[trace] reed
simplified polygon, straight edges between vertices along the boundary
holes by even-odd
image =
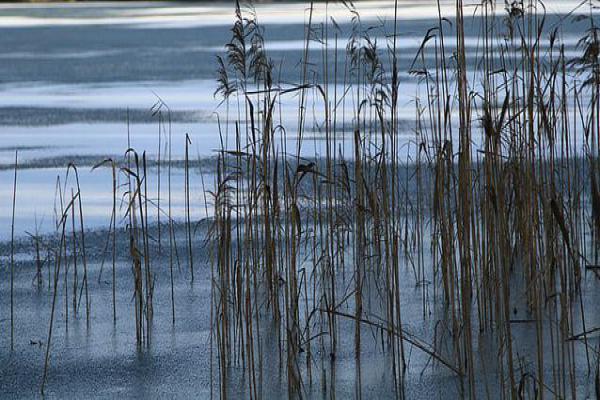
[[[59,277],[62,263],[67,261],[63,257],[63,248],[66,243],[66,227],[70,210],[73,208],[77,197],[80,193],[76,193],[75,195],[64,208],[61,215],[57,218],[57,228],[60,232],[59,241],[55,253],[56,254],[53,287],[52,302],[50,314],[48,337],[46,344],[45,360],[41,386],[40,389],[42,395],[44,395],[45,386],[47,382],[50,357],[50,353],[54,323],[54,315],[55,313],[58,288]]]
[[[116,235],[117,213],[117,193],[118,189],[117,182],[117,164],[112,159],[108,158],[96,164],[92,167],[92,171],[108,164],[110,165],[112,174],[112,205],[110,221],[108,226],[109,234],[103,251],[103,255],[98,278],[98,283],[100,283],[106,255],[109,245],[111,245],[112,265],[112,294],[113,316],[113,322],[116,322],[117,317],[116,308],[116,258],[117,254],[116,247]]]
[[[135,309],[136,333],[136,339],[138,346],[149,345],[153,312],[154,275],[151,268],[150,257],[147,212],[146,156],[143,152],[141,161],[142,167],[140,169],[140,161],[138,153],[133,149],[128,149],[125,156],[133,155],[133,164],[135,170],[128,167],[122,167],[121,171],[129,178],[133,178],[132,192],[126,194],[129,199],[125,216],[129,218],[129,248],[133,268]]]
[[[90,302],[88,286],[87,259],[85,240],[85,232],[84,225],[83,208],[81,200],[81,190],[78,170],[75,164],[71,162],[68,165],[64,183],[65,187],[63,194],[65,191],[69,176],[72,170],[75,177],[75,184],[77,196],[76,195],[77,200],[78,222],[79,234],[81,238],[81,250],[83,269],[82,286],[81,284],[77,302],[80,303],[83,296],[85,293],[86,323],[89,324],[90,320]]]
[[[174,223],[172,215],[172,196],[171,178],[172,156],[172,139],[171,122],[170,111],[168,115],[169,122],[168,131],[168,209],[169,231],[169,264],[171,287],[172,321],[175,325],[175,308],[173,276],[174,254],[178,261],[174,229]]]
[[[41,290],[43,283],[43,269],[44,265],[48,262],[49,258],[47,255],[43,260],[42,257],[42,247],[44,246],[43,239],[39,232],[39,228],[37,219],[36,217],[35,228],[34,233],[26,232],[31,239],[34,250],[36,270],[36,273],[33,279],[38,290]]]
[[[192,240],[191,213],[190,208],[191,208],[190,201],[190,186],[189,163],[189,145],[191,144],[191,140],[188,134],[186,134],[185,141],[185,151],[184,168],[185,182],[184,186],[185,196],[185,207],[186,225],[186,229],[188,249],[188,258],[189,268],[191,275],[191,280],[193,284],[194,278],[194,265],[193,261]]]
[[[75,212],[73,208],[71,209],[72,235],[72,243],[73,275],[73,300],[72,298],[73,306],[73,315],[76,316],[77,312],[77,290],[78,286],[77,267],[77,238],[75,226]],[[72,188],[71,191],[71,198],[74,199],[74,193]],[[68,302],[65,302],[67,306],[66,305],[67,314],[68,316]],[[65,278],[67,275],[65,272]]]
[[[10,335],[11,351],[14,351],[14,321],[15,317],[14,310],[14,270],[15,266],[14,253],[14,242],[15,220],[17,185],[18,154],[18,151],[15,151],[14,173],[12,206],[11,229],[10,261]]]

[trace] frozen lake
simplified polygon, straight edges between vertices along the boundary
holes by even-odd
[[[224,114],[213,94],[216,87],[216,54],[222,54],[231,35],[230,27],[234,20],[233,8],[227,4],[152,3],[51,4],[47,5],[0,5],[0,168],[0,237],[7,238],[12,175],[8,171],[14,161],[14,150],[19,149],[19,163],[37,169],[63,167],[71,160],[86,169],[106,157],[120,158],[127,148],[127,120],[129,120],[130,146],[154,160],[158,155],[158,118],[152,115],[151,108],[159,99],[171,109],[173,159],[183,159],[186,132],[192,138],[191,157],[211,157],[220,146],[216,113],[223,121]],[[397,43],[401,83],[399,116],[405,123],[404,151],[408,154],[415,148],[412,132],[416,110],[414,99],[419,93],[417,79],[408,73],[427,29],[435,25],[438,10],[433,1],[401,1],[398,8],[399,32]],[[300,64],[304,46],[304,25],[308,17],[307,4],[261,4],[255,7],[259,22],[264,26],[265,46],[274,63],[283,65],[277,82],[283,86],[299,82],[302,74]],[[49,207],[55,193],[46,189],[55,183],[59,170],[24,173],[20,180],[17,235],[34,228],[33,210],[38,220],[49,220],[51,215]],[[330,41],[326,44],[313,41],[309,47],[311,60],[318,64],[325,48],[332,57],[345,49],[351,29],[351,14],[340,4],[326,6],[320,3],[315,6],[312,23],[317,26],[327,19],[336,21],[340,31],[329,33]],[[371,34],[381,47],[386,46],[394,13],[394,2],[357,2],[363,26],[379,27]],[[549,27],[559,23],[580,2],[574,1],[554,1],[547,4]],[[574,53],[582,28],[569,19],[560,26],[567,54]],[[477,34],[478,18],[469,18],[466,40],[468,54],[476,52],[479,44]],[[303,155],[316,158],[324,151],[317,135],[303,147]],[[294,121],[296,98],[282,100],[293,106],[281,110],[283,122]],[[91,188],[84,201],[101,190],[91,187],[101,180],[89,175],[82,184]],[[451,20],[454,13],[453,1],[442,1],[440,11]],[[102,216],[93,214],[89,221],[95,226],[101,224]],[[346,62],[340,55],[337,67],[342,71]],[[342,136],[342,148],[351,150],[347,140]],[[294,140],[294,132],[288,130],[289,140]]]
[[[171,184],[173,217],[179,223],[185,218],[184,161],[186,134],[190,137],[189,156],[192,161],[191,220],[200,221],[212,213],[204,192],[214,190],[216,169],[214,160],[225,136],[225,148],[233,149],[234,116],[228,115],[225,105],[216,97],[217,55],[224,55],[234,19],[234,7],[228,3],[109,3],[0,5],[0,398],[31,398],[37,396],[41,377],[51,300],[49,265],[44,266],[43,288],[34,288],[32,281],[35,265],[28,233],[52,234],[56,229],[57,197],[76,189],[72,170],[67,179],[67,165],[72,161],[78,168],[89,251],[92,300],[91,326],[86,326],[84,306],[76,317],[70,317],[68,283],[60,290],[48,387],[49,398],[113,397],[123,395],[131,398],[200,397],[219,396],[209,353],[211,284],[210,260],[202,241],[207,227],[198,222],[194,246],[198,274],[195,283],[190,285],[184,256],[177,266],[175,284],[178,324],[172,325],[168,266],[172,260],[153,245],[150,251],[157,269],[152,348],[144,352],[136,348],[133,317],[131,264],[122,206],[117,223],[120,249],[117,265],[118,322],[113,325],[108,264],[101,266],[112,212],[112,176],[110,168],[91,169],[107,157],[122,162],[130,146],[149,159],[148,198],[154,203],[161,197],[163,208],[168,194],[168,157],[172,158]],[[282,72],[275,77],[276,85],[286,89],[302,82],[302,60],[306,50],[317,69],[328,56],[328,73],[339,78],[325,90],[343,92],[347,61],[343,55],[353,28],[352,14],[341,4],[316,3],[311,23],[319,30],[327,22],[326,42],[311,41],[305,50],[305,26],[309,16],[306,3],[258,4],[254,10],[264,30],[265,48]],[[417,76],[409,73],[427,30],[437,25],[438,11],[453,24],[454,1],[425,1],[399,0],[397,49],[400,83],[398,119],[400,157],[409,165],[419,144],[414,133],[419,104],[414,100],[425,94]],[[365,346],[362,372],[356,371],[353,350],[353,323],[344,321],[338,359],[323,367],[339,398],[351,398],[359,389],[365,398],[393,398],[388,355],[379,353],[375,328],[362,334],[374,343]],[[401,274],[402,306],[408,329],[425,342],[436,344],[438,324],[447,312],[433,296],[421,305],[421,289],[407,267]],[[453,398],[459,394],[458,382],[448,370],[431,368],[432,359],[411,347],[407,393],[408,399]],[[586,12],[578,0],[547,1],[547,32],[558,26],[566,58],[580,54],[577,45],[586,24],[573,18]],[[9,352],[7,271],[10,238],[15,151],[18,151],[17,193],[15,223],[17,270],[16,283],[17,320],[15,352]],[[362,25],[372,27],[371,36],[383,50],[389,44],[395,10],[393,1],[356,2]],[[310,110],[301,156],[318,159],[325,151],[324,139],[316,127],[323,122],[322,110]],[[340,136],[335,150],[351,160],[353,148],[351,125],[353,97],[349,94],[339,107]],[[261,390],[265,397],[282,398],[288,393],[275,351],[266,353],[264,373],[274,377]],[[298,98],[293,95],[280,99],[279,123],[288,129],[283,146],[295,146]],[[469,61],[479,55],[481,21],[474,6],[466,6],[466,51]],[[516,354],[525,361],[535,358],[531,325],[519,324],[514,329]],[[232,398],[247,398],[245,370],[234,364],[228,385]],[[475,367],[485,369],[497,357],[493,347],[483,335],[474,340],[479,352]],[[478,393],[498,392],[497,378],[503,374],[493,364],[476,384]],[[582,308],[593,310],[598,294],[596,282],[584,282]],[[576,393],[584,399],[592,394],[591,376],[576,375]],[[317,384],[306,390],[309,397],[328,398]],[[515,320],[526,317],[518,299],[513,299]],[[185,242],[183,224],[176,225],[173,235]],[[153,231],[159,211],[153,209],[147,217]],[[587,326],[597,326],[599,318],[590,310]],[[308,105],[320,101],[316,90],[309,91]],[[540,44],[542,54],[551,45],[547,34]],[[120,196],[124,193],[125,177],[119,173]],[[455,36],[447,35],[449,53],[454,47]],[[358,374],[362,374],[362,389],[355,388]],[[580,361],[585,356],[579,347],[574,356]],[[340,280],[339,287],[350,287],[350,281]],[[422,283],[436,277],[420,276]],[[413,261],[402,258],[402,266]],[[315,77],[324,71],[310,71]]]

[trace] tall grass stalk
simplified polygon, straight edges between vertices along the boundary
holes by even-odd
[[[10,335],[11,351],[14,351],[14,324],[15,320],[14,305],[14,271],[15,267],[14,252],[14,242],[15,220],[16,201],[17,185],[18,154],[18,149],[15,153],[14,172],[12,205],[11,228],[10,264]]]

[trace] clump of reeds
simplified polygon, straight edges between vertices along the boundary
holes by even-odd
[[[147,203],[146,156],[144,152],[142,156],[141,167],[138,153],[132,149],[128,149],[126,156],[133,155],[133,167],[122,167],[121,169],[128,179],[133,179],[133,183],[125,194],[128,198],[126,213],[129,222],[128,226],[129,234],[129,249],[132,262],[132,269],[134,280],[135,317],[136,325],[136,338],[138,345],[148,344],[150,340],[150,329],[153,311],[154,274],[151,269],[149,246],[148,222],[147,217],[148,212]]]
[[[504,397],[578,397],[577,379],[582,370],[600,377],[596,351],[590,346],[582,284],[588,271],[597,272],[600,237],[599,145],[600,123],[600,42],[590,2],[590,15],[579,20],[590,25],[578,47],[583,55],[568,61],[559,28],[547,31],[545,10],[541,1],[510,2],[502,14],[493,2],[483,1],[477,9],[479,41],[475,54],[467,43],[466,5],[457,0],[452,22],[440,12],[435,25],[426,33],[409,72],[420,83],[415,94],[415,119],[408,142],[400,118],[400,76],[397,40],[401,26],[395,18],[391,35],[386,25],[366,26],[352,2],[343,3],[352,17],[347,48],[338,49],[338,37],[344,30],[331,18],[319,25],[313,19],[314,4],[309,7],[298,84],[277,82],[278,71],[267,52],[263,29],[253,8],[235,4],[235,19],[225,57],[218,57],[218,91],[226,117],[218,122],[221,147],[217,157],[212,222],[207,235],[211,245],[211,379],[213,350],[216,345],[220,396],[227,398],[230,369],[241,365],[248,398],[263,398],[265,350],[276,346],[289,398],[307,397],[317,387],[335,398],[336,364],[343,327],[354,325],[352,337],[357,371],[356,398],[362,397],[361,362],[367,339],[388,356],[395,397],[405,398],[410,351],[413,347],[455,376],[461,397],[476,398],[499,387]],[[119,169],[127,177],[126,214],[133,279],[137,344],[149,344],[153,311],[154,274],[151,263],[146,155],[127,149],[127,165]],[[46,382],[60,270],[64,269],[65,299],[68,295],[67,222],[71,218],[74,315],[85,290],[87,321],[90,315],[83,214],[77,169],[71,163],[63,186],[56,180],[60,209],[56,208],[58,242],[54,251],[54,288],[42,390]],[[438,317],[430,342],[409,332],[402,308],[409,275],[420,293],[423,318]],[[172,317],[175,323],[173,263],[179,263],[171,198],[172,139],[169,110],[167,131],[169,259]],[[190,276],[194,280],[194,246],[189,149],[190,137],[186,134],[184,167],[185,229]],[[112,168],[113,200],[109,230],[112,229],[113,316],[116,321],[115,289],[117,165],[109,159]],[[158,247],[161,254],[160,160],[164,102],[160,99],[152,110],[159,117],[158,198]],[[484,365],[476,345],[488,337],[497,355],[497,365]],[[533,349],[519,349],[514,324],[525,324],[534,341]],[[295,96],[298,100],[295,121],[284,121],[283,102]],[[13,339],[14,242],[11,246],[11,348]],[[77,182],[66,205],[66,186],[70,170]],[[38,283],[41,278],[39,247],[36,239]],[[13,198],[13,238],[17,164],[16,158]],[[586,357],[584,366],[577,355],[580,341]],[[83,280],[79,285],[78,254],[83,263]],[[483,377],[488,366],[496,372]],[[309,48],[317,46],[319,59]]]
[[[338,77],[337,22],[326,21],[315,30],[310,6],[298,86],[287,87],[273,82],[274,68],[266,53],[262,31],[253,10],[236,4],[236,19],[225,59],[218,57],[218,93],[224,100],[226,127],[220,131],[222,144],[214,195],[213,310],[222,395],[226,395],[227,368],[239,360],[248,372],[248,393],[256,398],[261,374],[260,314],[267,311],[280,326],[289,397],[300,396],[312,383],[311,342],[316,341],[321,353],[335,360],[339,318],[350,318],[355,322],[354,343],[359,370],[364,324],[375,328],[388,339],[381,346],[390,352],[397,397],[404,397],[407,362],[404,346],[411,338],[402,325],[401,288],[403,262],[412,269],[422,294],[423,316],[429,308],[429,284],[433,283],[435,301],[442,300],[448,317],[442,324],[449,335],[451,361],[435,348],[427,353],[457,374],[461,396],[477,397],[478,366],[474,335],[497,332],[499,386],[512,397],[531,389],[530,375],[536,392],[568,397],[575,394],[575,349],[567,343],[578,317],[587,331],[580,287],[585,251],[586,193],[580,189],[583,164],[578,160],[578,121],[582,120],[591,186],[591,219],[598,238],[600,193],[597,188],[597,123],[598,36],[593,26],[580,44],[585,54],[573,63],[588,77],[581,88],[568,76],[571,70],[558,30],[545,30],[546,18],[542,2],[508,3],[503,17],[492,2],[483,1],[478,10],[480,41],[475,56],[467,44],[465,6],[457,0],[453,22],[441,15],[420,46],[410,72],[423,86],[424,98],[417,92],[414,140],[407,144],[398,139],[402,129],[398,115],[400,84],[396,42],[399,27],[396,19],[385,47],[370,35],[380,27],[365,27],[352,3],[344,3],[352,16],[351,34],[345,53],[345,71]],[[518,306],[526,312],[536,339],[534,368],[526,372],[516,362],[511,324],[520,322],[513,315]],[[281,118],[279,100],[297,94],[298,108],[294,149],[289,151],[286,128],[273,122]],[[314,160],[307,160],[303,148],[307,124],[320,135],[321,149],[314,140]],[[344,135],[339,124],[351,127],[352,154],[336,149]],[[352,295],[338,295],[349,264],[352,268]],[[320,65],[311,63],[309,45],[321,46]],[[302,376],[299,353],[307,349],[306,377]],[[265,296],[265,311],[254,299]],[[426,246],[434,263],[427,267]],[[352,109],[350,120],[340,110]],[[585,91],[590,103],[582,106]]]

